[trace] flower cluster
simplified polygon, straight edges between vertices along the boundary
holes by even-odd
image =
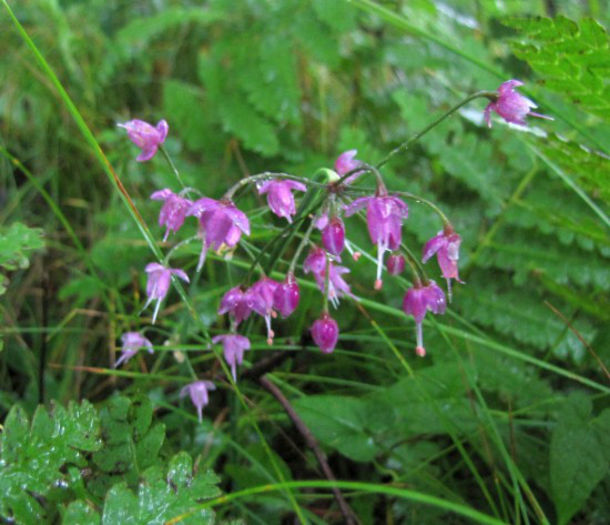
[[[285,244],[285,239],[297,239],[298,243],[280,281],[265,274],[250,247],[244,249],[253,261],[244,281],[226,290],[219,302],[218,315],[227,315],[226,330],[210,339],[210,344],[220,345],[232,380],[237,381],[239,368],[252,344],[243,330],[252,314],[261,317],[266,327],[267,345],[273,345],[275,334],[272,324],[290,317],[299,306],[300,290],[296,275],[299,267],[306,279],[311,276],[321,293],[321,307],[309,329],[312,340],[324,354],[332,354],[340,339],[339,323],[330,315],[329,306],[338,308],[341,300],[359,301],[347,280],[350,269],[342,258],[346,250],[357,263],[362,251],[349,238],[355,215],[365,219],[374,256],[367,257],[375,263],[371,289],[380,291],[384,283],[384,273],[398,277],[407,269],[411,270],[412,285],[405,290],[401,309],[415,321],[415,354],[422,357],[427,354],[423,342],[423,322],[427,312],[442,316],[452,296],[452,281],[460,282],[458,267],[461,238],[447,218],[435,204],[411,194],[388,191],[379,169],[358,159],[356,149],[339,154],[333,170],[323,169],[329,178],[326,184],[308,178],[282,173],[264,173],[243,178],[219,199],[203,196],[190,187],[175,193],[169,187],[153,192],[150,199],[162,202],[157,224],[164,229],[163,242],[180,230],[189,217],[194,217],[198,226],[197,235],[180,243],[195,241],[202,245],[195,272],[201,271],[210,250],[229,257],[251,233],[250,220],[233,199],[240,189],[252,185],[259,195],[266,196],[268,208],[285,225],[273,242]],[[536,104],[514,90],[523,83],[512,79],[502,84],[495,93],[482,92],[490,101],[484,111],[484,119],[490,126],[492,110],[509,123],[524,125],[526,116],[550,118],[530,111]],[[442,229],[423,246],[420,262],[403,243],[403,227],[410,217],[406,198],[430,207],[442,221]],[[184,269],[170,267],[171,249],[163,262],[151,262],[144,269],[147,277],[145,309],[155,301],[152,323],[156,322],[172,282],[190,282]],[[151,160],[159,148],[171,162],[162,146],[168,134],[168,123],[162,119],[155,127],[138,119],[118,125],[127,130],[128,136],[141,150],[137,161]],[[189,395],[201,421],[203,408],[209,403],[208,392],[215,389],[214,382],[196,379],[182,389],[181,396]],[[115,366],[127,363],[141,348],[153,352],[152,342],[138,332],[128,332],[122,335],[122,354]],[[434,255],[446,284],[447,293],[426,275],[422,263],[428,262]],[[295,197],[314,189],[321,190],[322,199],[304,199],[301,213]],[[373,175],[377,184],[368,190],[358,185],[367,175]]]

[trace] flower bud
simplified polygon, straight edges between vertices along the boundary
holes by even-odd
[[[344,248],[345,242],[345,228],[343,222],[340,218],[335,216],[329,222],[322,230],[322,243],[326,251],[332,255],[339,256]]]
[[[337,322],[330,317],[328,313],[324,313],[319,319],[314,322],[311,328],[311,333],[315,343],[320,348],[323,353],[332,353],[338,340],[339,331]]]
[[[388,258],[386,262],[387,269],[390,274],[394,275],[398,275],[404,271],[405,267],[405,259],[403,255],[399,254],[391,254]]]
[[[284,281],[280,283],[275,290],[273,298],[273,308],[279,312],[283,317],[287,317],[291,315],[297,307],[299,302],[300,296],[299,287],[293,274],[289,273]]]

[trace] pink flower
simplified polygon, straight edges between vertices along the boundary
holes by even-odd
[[[490,112],[494,111],[503,118],[506,122],[513,123],[524,126],[526,125],[525,117],[529,115],[550,120],[554,119],[548,116],[536,113],[531,111],[532,108],[537,108],[536,104],[524,96],[515,91],[515,88],[524,85],[521,81],[515,79],[504,82],[498,89],[498,99],[489,103],[484,111],[484,117],[488,127],[491,127]]]
[[[383,258],[385,251],[400,249],[402,221],[408,217],[408,207],[400,198],[386,194],[359,198],[346,207],[345,215],[350,216],[367,206],[367,224],[370,237],[373,243],[377,245],[377,271],[375,285],[375,289],[380,289],[382,285],[381,275],[383,266]]]
[[[386,264],[388,272],[392,275],[398,275],[404,271],[406,262],[404,256],[400,254],[391,254],[388,258]]]
[[[197,271],[203,266],[207,252],[210,247],[217,251],[224,245],[230,248],[236,246],[240,239],[242,233],[250,235],[250,225],[247,216],[234,205],[232,201],[224,200],[219,201],[205,197],[194,202],[185,215],[198,217],[200,224],[200,231],[203,241],[202,251],[198,262]]]
[[[287,317],[291,315],[297,307],[299,302],[300,296],[299,287],[296,281],[294,274],[289,273],[283,282],[279,283],[274,293],[273,300],[273,306],[283,317]]]
[[[146,303],[144,309],[154,300],[157,300],[152,320],[153,325],[154,324],[162,301],[168,293],[171,280],[171,275],[174,275],[188,283],[189,279],[185,272],[180,269],[176,269],[168,268],[158,263],[150,263],[145,267],[145,271],[148,275],[147,288],[147,294],[148,298]]]
[[[274,302],[274,294],[280,284],[276,281],[267,277],[263,277],[251,286],[248,293],[252,299],[252,308],[255,312],[264,317],[267,329],[267,343],[272,345],[274,334],[271,325],[271,317],[276,316],[273,310]]]
[[[348,268],[329,262],[328,264],[329,274],[327,296],[335,308],[338,307],[340,297],[347,296],[354,297],[349,286],[340,275],[350,272]],[[325,277],[326,273],[326,254],[322,248],[318,247],[314,247],[305,260],[303,264],[304,273],[312,273],[320,290],[324,293],[326,281]]]
[[[446,302],[445,295],[441,288],[437,286],[434,281],[429,281],[427,286],[417,285],[407,291],[403,301],[403,309],[406,314],[413,316],[416,324],[416,334],[417,338],[416,351],[417,355],[423,357],[426,353],[423,343],[423,336],[422,323],[426,313],[428,310],[435,314],[444,314],[446,307]]]
[[[250,342],[247,337],[237,334],[227,334],[223,335],[219,335],[212,338],[212,343],[222,343],[225,360],[231,369],[234,381],[236,381],[236,369],[237,365],[241,365],[243,361],[244,351],[250,349]]]
[[[270,208],[277,216],[286,218],[288,222],[292,222],[292,215],[296,214],[296,209],[294,197],[291,192],[295,190],[305,192],[307,188],[305,185],[299,182],[290,180],[269,180],[261,183],[258,187],[258,194],[267,194],[267,201]]]
[[[143,150],[135,160],[142,162],[150,160],[156,153],[158,148],[166,139],[168,132],[168,125],[166,121],[162,120],[154,127],[150,124],[141,120],[136,119],[123,123],[119,123],[118,126],[126,129],[130,140],[137,146]]]
[[[322,243],[326,251],[333,255],[339,257],[345,246],[345,229],[343,221],[338,217],[334,215],[322,230]]]
[[[328,313],[323,313],[321,317],[314,322],[310,330],[314,341],[323,353],[332,353],[338,340],[339,331],[337,322],[330,317]]]
[[[208,390],[215,390],[216,388],[213,382],[205,380],[200,380],[191,383],[182,388],[180,392],[180,397],[183,397],[189,395],[193,404],[196,408],[198,415],[199,422],[202,422],[202,408],[207,405],[209,401],[208,394]]]
[[[241,288],[238,286],[227,291],[224,295],[222,299],[218,310],[218,314],[230,313],[235,319],[236,326],[249,317],[253,309],[255,299],[249,291],[243,292]]]
[[[422,262],[425,263],[435,254],[443,276],[447,280],[449,300],[451,298],[451,278],[461,283],[458,274],[458,269],[459,249],[461,242],[461,237],[450,228],[440,231],[435,237],[434,237],[427,242],[423,249]]]
[[[362,162],[356,159],[357,149],[352,149],[344,152],[335,160],[335,171],[341,176],[342,176],[352,171],[361,166]],[[342,183],[347,185],[351,183],[364,172],[358,171],[346,178]]]
[[[170,232],[177,232],[183,225],[187,211],[193,203],[189,200],[182,197],[174,193],[168,188],[154,192],[150,197],[153,200],[160,200],[164,201],[159,217],[159,226],[167,226],[163,240],[166,241]]]
[[[138,332],[126,332],[121,336],[122,348],[122,353],[120,357],[115,363],[114,368],[118,367],[123,363],[128,362],[137,353],[140,348],[146,348],[149,353],[153,353],[153,345],[149,340]]]

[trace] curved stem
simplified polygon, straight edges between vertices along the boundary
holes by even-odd
[[[223,199],[232,200],[235,193],[240,189],[248,184],[255,183],[261,180],[278,178],[294,180],[307,185],[325,186],[325,185],[317,183],[308,178],[280,172],[265,172],[263,173],[248,176],[241,179],[225,192]]]
[[[174,164],[165,147],[161,144],[159,147],[159,149],[168,163],[170,167],[170,168],[176,177],[179,183],[182,187],[183,189],[187,189],[183,181],[182,180],[178,170]]]
[[[291,261],[289,266],[288,273],[293,273],[294,275],[294,270],[297,262],[303,250],[308,243],[311,233],[314,227],[314,220],[311,221],[300,242]]]
[[[172,247],[165,256],[163,262],[165,266],[168,266],[171,255],[180,248],[185,245],[195,240],[200,241],[200,236],[195,235],[181,241]]]
[[[492,101],[496,100],[498,96],[497,92],[493,91],[480,91],[468,96],[432,122],[415,135],[410,138],[391,151],[389,154],[376,164],[376,168],[380,168],[385,164],[393,157],[400,152],[405,151],[415,142],[463,106],[478,98],[486,98]]]

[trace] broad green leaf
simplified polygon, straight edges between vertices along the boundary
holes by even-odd
[[[316,395],[299,398],[293,403],[298,414],[321,442],[334,449],[341,454],[356,461],[370,461],[379,451],[374,442],[368,427],[369,423],[366,416],[371,409],[364,400],[345,396]]]
[[[607,449],[607,436],[610,431],[610,418],[607,411],[596,421],[591,417],[592,405],[591,400],[583,395],[575,394],[567,399],[561,411],[551,439],[550,458],[551,493],[558,515],[558,524],[567,524],[571,518],[583,505],[595,487],[608,473],[609,465]]]

